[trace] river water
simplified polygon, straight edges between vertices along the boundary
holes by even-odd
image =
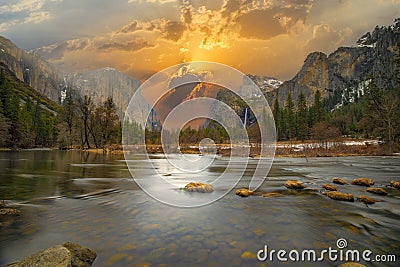
[[[396,255],[397,263],[385,263],[369,262],[367,266],[399,266],[400,256],[400,191],[386,186],[391,180],[400,180],[400,157],[284,158],[275,158],[271,171],[260,189],[264,192],[280,192],[284,196],[270,197],[253,196],[245,198],[237,197],[233,191],[212,204],[197,208],[177,208],[160,203],[147,195],[132,180],[122,155],[105,155],[73,151],[21,151],[17,152],[0,152],[0,199],[5,199],[8,204],[22,210],[22,215],[4,222],[0,229],[0,265],[16,261],[45,248],[68,241],[75,242],[95,250],[98,256],[93,266],[299,266],[337,266],[341,261],[305,262],[292,262],[280,263],[275,256],[273,262],[261,262],[251,256],[267,245],[270,250],[312,249],[319,251],[331,247],[337,250],[336,241],[340,238],[345,238],[348,244],[346,249],[371,250],[374,255]],[[344,192],[372,197],[381,201],[369,206],[359,202],[340,202],[332,200],[321,194],[320,190],[323,183],[330,182],[333,177],[341,177],[348,181],[360,177],[367,177],[375,180],[375,186],[383,187],[389,192],[389,196],[377,196],[365,192],[366,188],[352,185],[337,186]],[[212,177],[223,171],[227,164],[227,158],[217,158],[214,164],[202,174]],[[307,189],[300,191],[287,190],[283,184],[288,179],[297,179],[307,185]],[[250,160],[245,176],[236,187],[247,186],[256,160]],[[152,160],[162,169],[167,160],[156,155]],[[173,178],[179,179],[184,174],[176,173],[167,173]],[[189,182],[195,177],[185,176]],[[240,164],[240,159],[236,159],[236,164]]]

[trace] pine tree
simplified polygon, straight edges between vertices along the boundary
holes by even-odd
[[[297,125],[298,129],[297,134],[298,139],[303,140],[307,139],[308,135],[308,130],[307,111],[307,105],[305,97],[303,93],[300,93],[299,98],[298,96],[297,111]]]
[[[295,135],[295,131],[296,127],[295,122],[295,118],[294,103],[291,96],[291,94],[289,91],[286,101],[284,111],[286,126],[286,135],[288,139],[292,139]]]
[[[314,98],[313,108],[314,114],[314,121],[312,122],[316,123],[319,122],[323,120],[323,112],[321,100],[321,94],[319,90],[318,89],[315,93]]]
[[[282,138],[281,129],[280,120],[281,114],[279,102],[277,97],[276,97],[274,102],[273,109],[273,114],[275,122],[276,128],[276,135],[278,140]]]

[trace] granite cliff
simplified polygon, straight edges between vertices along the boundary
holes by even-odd
[[[308,55],[300,71],[290,80],[285,82],[276,90],[268,93],[268,98],[270,101],[276,97],[282,102],[285,100],[289,91],[295,100],[296,100],[301,91],[305,96],[310,103],[316,90],[320,90],[324,98],[330,96],[334,105],[342,105],[353,101],[364,94],[364,90],[371,80],[374,79],[379,87],[385,90],[389,90],[398,85],[398,79],[395,77],[399,67],[398,58],[396,64],[396,54],[400,41],[400,20],[396,19],[394,25],[378,27],[362,36],[354,47],[341,47],[332,53],[328,55],[321,52],[315,52]]]
[[[52,66],[39,56],[32,52],[27,52],[19,48],[9,40],[1,36],[0,37],[0,63],[3,63],[10,71],[14,73],[17,78],[57,103],[60,103],[60,82],[58,73]]]

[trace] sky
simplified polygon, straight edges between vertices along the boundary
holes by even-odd
[[[197,0],[67,0],[0,0],[0,34],[11,40],[19,47],[26,50],[33,50],[65,72],[74,72],[105,67],[113,67],[135,78],[143,80],[158,71],[178,63],[194,61],[212,61],[226,64],[248,74],[275,77],[281,80],[291,79],[301,67],[307,55],[311,52],[318,51],[330,53],[341,46],[354,46],[358,38],[378,25],[390,25],[400,14],[400,0]]]

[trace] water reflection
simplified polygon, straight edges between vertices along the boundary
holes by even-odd
[[[333,201],[320,194],[321,185],[330,181],[332,177],[340,176],[347,180],[362,176],[374,179],[377,186],[384,186],[399,174],[400,164],[397,158],[362,157],[354,158],[292,159],[277,159],[267,179],[260,189],[266,192],[281,192],[284,196],[273,198],[254,197],[240,198],[231,193],[212,205],[194,209],[173,208],[159,203],[145,194],[131,180],[122,155],[111,156],[69,151],[25,151],[19,152],[0,152],[0,197],[20,205],[23,214],[9,227],[2,227],[0,238],[0,264],[12,262],[41,249],[67,241],[73,241],[94,249],[99,254],[94,266],[126,266],[140,264],[179,266],[203,265],[208,266],[260,266],[256,259],[246,259],[241,257],[245,251],[255,253],[266,244],[272,249],[300,249],[307,248],[322,249],[335,246],[337,238],[346,238],[351,249],[370,249],[375,253],[398,254],[400,246],[399,206],[400,190],[385,188],[389,193],[387,197],[372,196],[382,201],[368,207],[360,202],[346,203]],[[284,181],[291,178],[299,179],[309,187],[301,192],[286,190],[283,185]],[[222,157],[208,170],[210,177],[224,170],[226,163]],[[366,194],[364,187],[346,185],[341,187],[341,191],[357,195]],[[169,178],[183,179],[180,173],[171,172]],[[245,176],[238,186],[248,185],[250,179]],[[163,169],[163,159],[158,157],[157,164]],[[299,263],[288,263],[283,266],[299,266]],[[323,262],[328,266],[336,266],[336,263]],[[317,262],[306,266],[321,266]],[[245,173],[251,173],[252,165]],[[280,265],[274,261],[273,266]]]

